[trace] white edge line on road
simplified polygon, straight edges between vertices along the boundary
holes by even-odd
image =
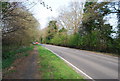
[[[94,79],[89,76],[84,72],[78,68],[68,61],[62,57],[60,56],[56,53],[49,49],[45,47],[47,49],[53,53],[60,58],[70,65],[78,71],[90,79],[94,81],[96,81]]]

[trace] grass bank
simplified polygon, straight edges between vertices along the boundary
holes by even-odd
[[[81,76],[76,72],[62,60],[58,57],[48,50],[41,46],[38,46],[39,56],[38,62],[40,66],[40,69],[39,69],[42,75],[41,76],[42,79],[80,79],[80,81],[85,81],[82,76]]]
[[[24,56],[28,56],[28,54],[29,56],[28,51],[32,50],[34,46],[30,46],[26,47],[22,47],[18,49],[10,51],[3,53],[2,54],[2,58],[3,56],[2,61],[2,69],[9,68],[14,61],[16,59]]]

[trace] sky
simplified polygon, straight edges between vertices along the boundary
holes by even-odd
[[[50,6],[52,9],[52,11],[49,10],[51,9],[48,9],[39,3],[37,2],[40,1],[38,2],[43,1],[41,0],[30,0],[28,1],[33,2],[38,3],[29,10],[33,13],[33,14],[36,19],[37,19],[40,24],[40,29],[42,29],[46,27],[47,27],[49,20],[53,17],[54,18],[58,16],[60,11],[60,8],[65,8],[63,7],[69,5],[70,2],[73,1],[71,2],[75,1],[79,1],[77,0],[43,0],[44,1],[46,5]],[[117,29],[115,27],[117,26],[117,22],[116,15],[115,14],[111,14],[107,17],[108,19],[107,23],[108,21],[112,27],[113,25],[113,29]]]
[[[50,6],[51,8],[52,6],[52,11],[49,9],[48,9],[39,3],[38,3],[30,10],[34,15],[34,16],[40,23],[41,30],[42,29],[46,27],[48,22],[50,19],[50,18],[55,17],[57,17],[58,16],[60,11],[58,10],[60,7],[67,6],[69,4],[70,0],[44,0],[45,4]]]

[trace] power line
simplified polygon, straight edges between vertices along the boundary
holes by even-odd
[[[45,9],[50,9],[48,10],[53,11],[51,7],[45,4],[45,2],[37,0],[39,1],[35,3],[36,2],[31,2],[36,4],[33,5],[33,6],[26,10],[29,10],[35,6],[38,4],[36,3],[41,3],[39,4],[44,5],[42,6],[47,8]],[[29,0],[28,1],[29,3]]]

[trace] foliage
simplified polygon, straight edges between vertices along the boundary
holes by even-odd
[[[109,23],[108,24],[104,23],[107,21],[103,18],[106,16],[110,14],[111,12],[111,8],[110,10],[111,3],[109,2],[100,2],[102,3],[94,2],[86,2],[83,10],[84,12],[85,13],[81,13],[81,10],[78,10],[79,12],[78,11],[77,13],[77,9],[73,10],[71,9],[73,8],[77,8],[78,7],[76,3],[73,3],[71,7],[70,5],[69,8],[71,10],[65,10],[58,18],[57,23],[58,25],[57,29],[54,29],[52,25],[51,29],[52,27],[52,30],[56,30],[56,32],[49,32],[49,35],[48,33],[47,38],[51,37],[48,42],[47,40],[46,43],[48,43],[58,45],[65,46],[82,49],[89,50],[104,52],[119,53],[120,47],[120,40],[119,36],[115,38],[114,36],[114,38],[110,35],[114,33],[113,29],[112,31],[112,25],[111,27]],[[78,19],[73,19],[79,14]],[[74,26],[78,26],[77,27],[75,30]],[[78,22],[77,24],[72,22]],[[50,23],[48,27],[49,29],[50,27]],[[76,12],[76,14],[74,13],[73,15],[73,12]],[[80,17],[79,16],[82,16],[82,18]],[[46,40],[48,39],[43,39]],[[72,27],[74,28],[71,28]],[[119,33],[119,30],[118,31]]]
[[[2,18],[1,22],[2,20],[1,24],[2,24],[0,29],[2,30],[2,52],[3,68],[9,67],[14,61],[17,57],[21,56],[21,52],[22,54],[22,56],[26,56],[29,54],[25,53],[25,52],[30,49],[26,46],[30,46],[34,40],[38,40],[38,28],[37,28],[39,25],[38,21],[37,21],[31,13],[32,12],[27,11],[25,7],[23,8],[21,3],[17,2],[10,2],[12,3],[6,2],[0,2],[1,5],[2,3],[2,9],[1,9],[2,11],[1,16]]]
[[[50,43],[58,45],[64,45],[65,46],[67,42],[67,35],[66,35],[63,33],[59,33],[55,35],[53,39],[52,38]]]
[[[53,38],[55,33],[56,33],[58,29],[56,25],[57,21],[50,21],[49,24],[47,31],[47,35],[48,35],[46,38],[48,41],[52,39]]]
[[[2,40],[3,54],[5,51],[9,51],[13,49],[18,48],[21,46],[25,46],[30,44],[30,43],[36,39],[37,39],[36,36],[37,38],[38,31],[37,26],[38,28],[39,24],[38,22],[29,11],[27,11],[24,9],[18,6],[20,5],[20,4],[16,2],[17,3],[12,2],[14,3],[2,2],[3,5],[8,5],[9,3],[9,6],[3,6],[2,20],[2,24],[4,24],[2,28]],[[35,34],[32,34],[33,33]]]

